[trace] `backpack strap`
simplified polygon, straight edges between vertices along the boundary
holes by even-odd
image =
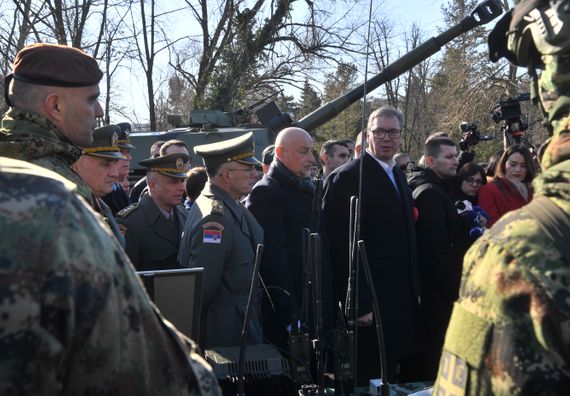
[[[570,262],[570,245],[565,235],[570,235],[570,217],[550,199],[544,196],[540,196],[533,199],[524,209],[537,221],[541,228],[552,241],[557,249],[569,264]]]

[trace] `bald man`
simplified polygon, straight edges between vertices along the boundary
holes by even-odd
[[[303,301],[304,284],[303,280],[302,237],[304,228],[310,228],[314,186],[309,177],[314,161],[312,150],[312,137],[302,129],[293,127],[282,130],[278,135],[275,142],[275,158],[266,176],[256,184],[246,201],[246,205],[256,218],[264,230],[264,251],[261,263],[260,272],[267,286],[274,286],[286,290],[292,297],[274,288],[269,288],[275,311],[267,301],[263,301],[263,328],[265,336],[272,342],[281,347],[287,347],[287,327],[294,319],[299,317]],[[328,260],[323,260],[323,291],[329,293],[323,297],[326,307],[332,307],[332,283],[328,266]],[[332,315],[325,314],[325,328],[332,322]],[[312,329],[312,323],[307,323],[309,329]]]

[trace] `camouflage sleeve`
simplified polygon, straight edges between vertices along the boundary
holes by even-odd
[[[468,394],[472,395],[491,394],[503,395],[570,394],[570,316],[567,281],[570,271],[561,264],[562,260],[552,244],[541,232],[536,224],[520,215],[516,222],[503,221],[498,223],[488,236],[484,237],[471,248],[466,256],[459,300],[455,305],[447,333],[439,372],[434,394]]]
[[[184,350],[175,332],[169,330],[159,313],[154,309],[123,250],[91,210],[72,194],[27,193],[26,189],[42,189],[37,181],[30,185],[8,184],[16,190],[5,194],[4,186],[0,191],[0,230],[5,231],[0,241],[0,394],[27,395],[82,394],[189,395],[219,395],[220,391],[210,367],[192,350]]]

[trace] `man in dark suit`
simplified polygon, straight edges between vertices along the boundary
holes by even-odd
[[[244,317],[250,288],[257,245],[263,241],[263,231],[253,216],[239,201],[240,197],[248,194],[253,186],[259,162],[254,156],[253,141],[253,132],[235,138],[216,143],[194,147],[195,154],[203,156],[209,181],[191,208],[182,238],[179,260],[186,267],[204,267],[203,302],[201,338],[204,348],[232,346],[240,345]],[[251,307],[251,315],[248,330],[248,343],[258,344],[263,342],[260,311],[256,292],[256,297]]]
[[[309,298],[309,287],[306,280],[303,264],[303,230],[307,228],[314,232],[318,231],[318,224],[311,224],[313,198],[315,187],[309,176],[315,160],[312,150],[312,138],[307,132],[299,128],[286,128],[278,134],[275,144],[275,158],[267,174],[255,186],[246,201],[246,205],[264,229],[264,253],[261,263],[260,272],[269,290],[273,304],[265,299],[263,306],[264,334],[273,343],[284,349],[287,344],[287,326],[297,319],[302,320],[309,330],[313,329],[311,315],[305,315],[310,311],[312,302]],[[325,328],[330,328],[333,321],[334,307],[331,273],[326,258],[322,264],[323,294],[325,314]]]
[[[374,283],[379,302],[387,353],[388,381],[394,381],[400,365],[400,380],[413,379],[413,363],[409,364],[406,358],[419,350],[419,278],[411,194],[402,171],[396,167],[392,157],[399,148],[403,115],[391,106],[384,106],[370,114],[365,137],[368,147],[361,157],[335,170],[326,180],[323,207],[326,228],[337,286],[342,300],[346,293],[348,273],[348,238],[350,198],[358,195],[361,162],[363,162],[360,229],[359,239],[364,240]],[[371,298],[361,268],[359,281],[358,342],[358,384],[367,384],[370,378],[380,378],[379,352],[375,332]]]
[[[169,154],[164,156],[141,161],[140,164],[147,168],[147,178],[149,193],[142,195],[138,203],[131,204],[117,214],[116,219],[125,237],[126,243],[126,251],[137,270],[150,270],[180,268],[177,258],[181,234],[187,217],[187,210],[180,204],[184,191],[184,181],[186,174],[186,165],[189,157],[185,154]]]

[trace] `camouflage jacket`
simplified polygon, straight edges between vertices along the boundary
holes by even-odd
[[[82,149],[72,144],[67,137],[62,134],[54,124],[42,116],[17,108],[11,108],[4,116],[1,123],[0,132],[0,156],[18,159],[33,163],[58,173],[74,183],[77,187],[77,191],[88,203],[93,204],[91,191],[78,174],[71,168],[72,164],[78,160],[82,153]]]
[[[122,248],[89,207],[68,188],[73,184],[62,177],[36,166],[6,158],[0,158],[0,331],[0,395],[221,395],[211,369],[196,352],[194,344],[178,333],[162,317],[151,303]]]
[[[523,207],[506,215],[469,250],[465,258],[459,299],[455,305],[447,333],[434,395],[453,394],[482,395],[486,394],[507,395],[547,395],[570,394],[570,263],[564,260],[552,241]],[[547,196],[570,217],[570,159],[549,168],[533,182],[537,195]]]

